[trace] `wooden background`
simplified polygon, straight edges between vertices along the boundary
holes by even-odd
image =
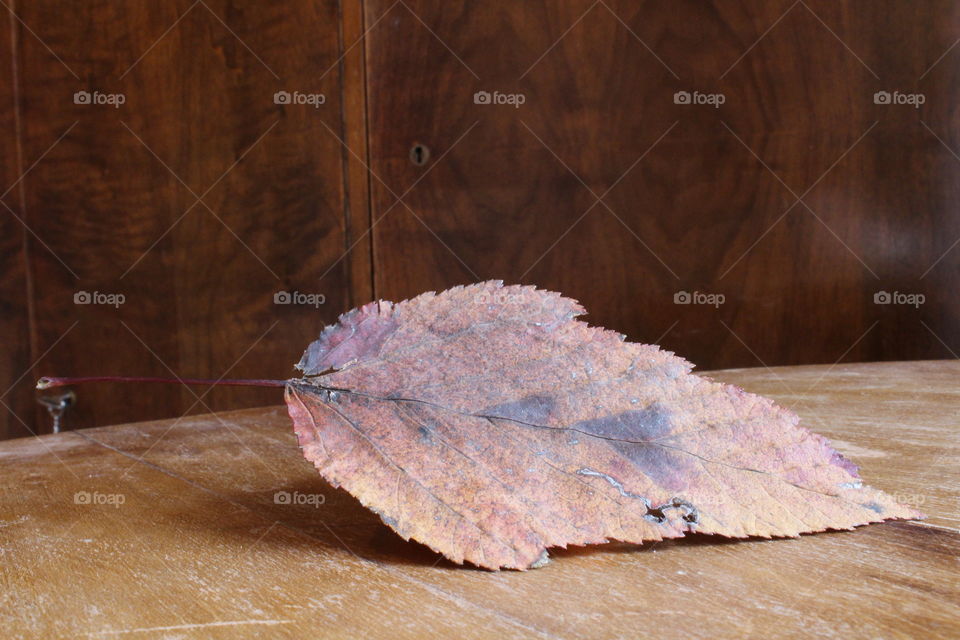
[[[0,437],[49,431],[49,417],[36,405],[32,385],[39,375],[117,374],[287,377],[306,343],[341,312],[375,296],[393,300],[484,278],[536,284],[579,298],[591,312],[588,321],[620,330],[636,341],[657,342],[705,368],[955,357],[960,347],[960,121],[960,7],[951,2],[621,2],[603,0],[453,3],[406,0],[280,2],[209,0],[164,2],[3,0],[0,55],[3,144],[0,148],[0,389],[3,401]],[[280,402],[272,390],[82,387],[67,425],[83,427]],[[122,106],[74,104],[75,91],[124,94]],[[322,306],[273,304],[278,290],[324,295]],[[82,291],[124,294],[121,306],[74,304]],[[276,91],[324,94],[323,105],[274,103]],[[678,292],[722,295],[723,304],[674,304]],[[675,93],[722,94],[722,104],[676,104]],[[874,304],[877,292],[925,296],[922,304]],[[922,96],[922,105],[875,103],[878,91]],[[523,104],[476,104],[475,93],[522,95]]]

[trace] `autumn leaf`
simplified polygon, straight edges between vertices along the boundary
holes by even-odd
[[[468,562],[488,569],[536,567],[546,561],[548,548],[619,541],[634,543],[681,537],[691,531],[733,537],[785,537],[921,515],[860,482],[856,466],[832,449],[826,439],[799,426],[798,417],[767,399],[690,373],[692,364],[655,346],[626,342],[623,335],[576,320],[584,311],[577,302],[554,293],[492,281],[423,295],[397,304],[380,301],[346,313],[309,346],[298,366],[304,377],[286,383],[286,400],[303,453],[329,482],[348,491],[404,538],[419,541],[457,563]]]

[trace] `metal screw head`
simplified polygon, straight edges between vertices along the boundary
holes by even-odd
[[[76,396],[72,390],[61,393],[41,396],[36,400],[46,408],[53,420],[53,425],[52,429],[53,433],[59,433],[61,429],[62,418],[68,409],[76,403]]]

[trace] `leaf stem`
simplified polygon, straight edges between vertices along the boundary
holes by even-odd
[[[187,378],[141,377],[109,376],[90,376],[86,377],[42,377],[37,383],[36,388],[40,390],[63,386],[95,382],[148,383],[182,384],[190,385],[231,386],[276,387],[282,387],[287,384],[287,380],[253,379],[209,379]]]

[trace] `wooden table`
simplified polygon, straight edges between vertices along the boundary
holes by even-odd
[[[772,637],[798,635],[836,638],[960,637],[958,438],[960,431],[960,362],[942,361],[721,371],[711,376],[778,399],[858,463],[867,482],[921,506],[929,520],[872,525],[853,531],[804,536],[794,540],[734,542],[705,536],[638,547],[610,546],[553,552],[554,561],[538,571],[494,573],[450,565],[419,545],[402,541],[348,495],[327,485],[300,455],[285,409],[278,407],[86,430],[0,443],[3,491],[0,497],[0,638],[92,638],[383,637],[387,638]],[[117,401],[136,401],[136,392]]]

